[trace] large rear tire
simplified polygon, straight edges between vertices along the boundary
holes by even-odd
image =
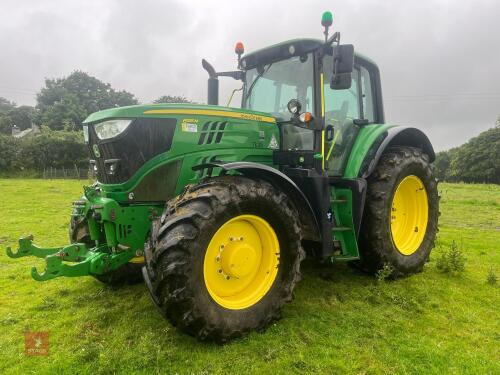
[[[119,268],[102,275],[93,275],[93,277],[105,284],[112,286],[119,286],[127,284],[136,284],[143,281],[142,274],[142,268],[144,264],[143,262],[135,262],[137,263],[128,262]],[[72,243],[84,243],[91,247],[95,245],[91,239],[89,230],[86,218],[72,216],[70,220],[69,231],[69,238]]]
[[[225,176],[207,180],[197,185],[188,186],[180,196],[168,202],[164,214],[153,225],[150,239],[145,248],[147,279],[152,297],[162,313],[176,326],[199,339],[223,342],[266,327],[269,323],[279,318],[283,305],[292,299],[292,292],[300,277],[300,263],[304,256],[297,210],[286,194],[264,181],[235,176]]]
[[[360,249],[361,261],[357,263],[363,270],[374,273],[386,265],[392,266],[393,272],[392,277],[398,277],[422,271],[425,264],[434,245],[437,230],[439,211],[439,203],[437,187],[437,180],[433,174],[428,156],[417,148],[400,146],[391,148],[384,153],[376,169],[369,179],[366,204],[360,236]]]

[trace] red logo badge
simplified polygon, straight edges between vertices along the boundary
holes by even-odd
[[[25,355],[30,356],[45,356],[49,354],[49,332],[25,332]]]

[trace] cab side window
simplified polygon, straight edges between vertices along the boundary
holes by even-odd
[[[334,130],[334,136],[333,140],[325,142],[325,163],[328,170],[328,174],[332,176],[341,176],[348,158],[358,130],[356,125],[354,125],[353,120],[362,118],[362,107],[359,80],[360,82],[360,72],[358,68],[355,68],[352,73],[352,83],[350,88],[342,90],[332,90],[330,87],[331,74],[326,76],[324,88],[325,108],[325,126],[333,126]]]
[[[373,101],[373,94],[370,75],[368,70],[364,67],[360,67],[360,74],[361,86],[362,100],[363,118],[368,120],[371,123],[375,122],[374,106]]]
[[[375,119],[371,79],[369,71],[364,67],[356,64],[352,73],[352,83],[350,89],[338,90],[333,90],[329,87],[332,75],[331,67],[332,67],[332,56],[325,56],[323,66],[325,67],[324,76],[325,126],[333,126],[334,130],[334,135],[333,140],[325,141],[325,163],[328,170],[328,174],[334,176],[342,176],[357,135],[360,127],[354,123],[354,120],[365,119],[372,123]]]

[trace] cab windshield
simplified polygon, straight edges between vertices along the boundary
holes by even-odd
[[[313,113],[313,58],[310,53],[306,55],[293,57],[289,59],[278,61],[251,69],[246,72],[246,80],[242,103],[243,108],[270,113],[280,121],[288,121],[292,116],[286,106],[291,99],[298,99],[302,106],[302,112],[307,111]],[[284,126],[284,149],[299,149],[303,150],[312,149],[313,145],[313,135],[312,131],[291,126]]]

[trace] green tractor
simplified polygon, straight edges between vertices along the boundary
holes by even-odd
[[[340,33],[328,36],[333,17],[326,11],[322,18],[324,40],[298,39],[285,42],[243,55],[243,44],[237,43],[238,70],[218,73],[205,59],[202,66],[208,71],[208,105],[180,104],[142,105],[108,109],[90,115],[84,122],[84,135],[98,183],[84,188],[84,196],[74,203],[70,226],[70,245],[56,248],[43,248],[33,245],[31,236],[20,239],[17,253],[7,248],[9,257],[34,256],[46,259],[46,268],[42,274],[34,267],[31,273],[34,280],[43,281],[62,276],[70,277],[90,275],[109,285],[144,280],[154,303],[165,317],[182,330],[201,339],[223,342],[263,328],[276,319],[301,278],[300,265],[306,254],[320,263],[345,260],[372,274],[385,266],[391,268],[393,278],[421,271],[430,254],[437,231],[438,209],[437,182],[430,167],[435,155],[429,139],[419,129],[385,124],[379,70],[373,61],[355,52],[352,45],[340,44]],[[242,82],[241,109],[218,106],[218,80],[222,75]]]

